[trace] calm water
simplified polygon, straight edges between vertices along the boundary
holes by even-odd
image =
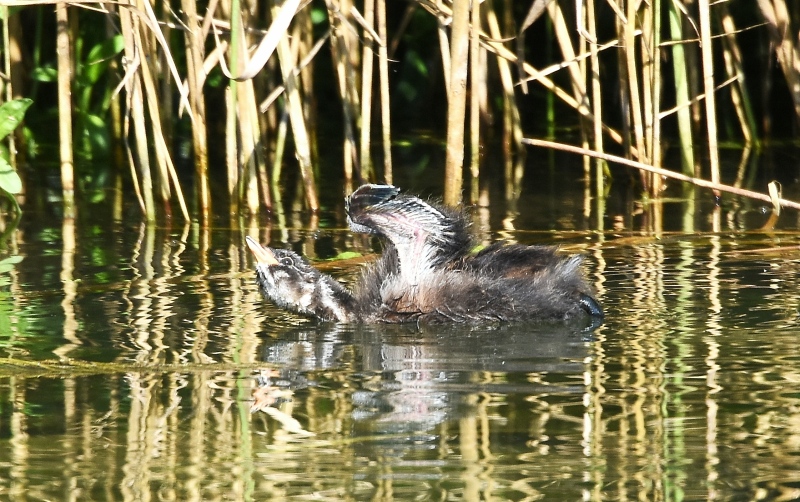
[[[644,220],[609,217],[605,233],[589,232],[578,198],[557,205],[535,194],[523,195],[520,215],[481,214],[476,229],[484,240],[502,238],[528,243],[553,242],[586,255],[585,267],[607,311],[607,322],[594,331],[563,325],[506,325],[475,328],[387,326],[365,327],[322,325],[288,315],[261,301],[242,240],[246,232],[322,260],[343,251],[371,252],[371,242],[342,228],[340,210],[323,214],[317,229],[304,219],[287,231],[196,227],[148,228],[84,214],[72,228],[45,214],[27,215],[0,260],[0,366],[0,500],[266,500],[272,498],[371,500],[535,500],[788,500],[800,498],[800,233],[788,231],[748,232],[766,219],[757,212],[720,211],[718,233],[711,217],[695,217],[696,228],[686,232],[680,203],[664,208],[665,233],[639,232]],[[346,281],[352,278],[359,264],[326,265],[329,272]],[[796,226],[787,213],[784,227]]]

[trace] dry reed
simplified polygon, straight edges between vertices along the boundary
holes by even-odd
[[[172,124],[164,109],[171,109],[174,94],[180,113],[190,115],[198,220],[208,222],[212,200],[209,183],[207,114],[204,101],[206,78],[216,65],[230,80],[226,94],[225,152],[231,214],[278,208],[285,179],[285,146],[291,134],[307,209],[318,210],[317,181],[322,174],[315,172],[317,122],[311,64],[327,40],[330,45],[343,119],[343,173],[347,182],[380,177],[372,165],[373,118],[380,117],[384,181],[393,181],[389,75],[393,55],[404,31],[410,29],[419,6],[436,18],[447,106],[445,200],[453,205],[460,200],[465,159],[464,123],[469,123],[470,200],[477,201],[481,176],[481,119],[489,115],[493,82],[498,82],[502,103],[507,196],[517,190],[523,176],[517,157],[522,137],[519,88],[524,95],[533,81],[576,112],[564,120],[582,123],[582,143],[602,153],[608,139],[623,146],[625,155],[658,168],[663,156],[662,121],[676,113],[683,172],[693,172],[695,161],[694,142],[708,143],[711,180],[719,183],[716,90],[731,85],[730,97],[746,144],[757,144],[756,122],[743,77],[744,58],[736,42],[737,29],[726,5],[703,1],[696,7],[668,2],[669,28],[661,26],[661,4],[627,1],[603,3],[615,13],[617,39],[600,41],[595,1],[579,2],[573,19],[559,2],[531,2],[523,24],[515,23],[513,1],[488,1],[481,4],[440,0],[413,0],[395,26],[387,26],[387,0],[366,0],[360,12],[351,0],[327,0],[325,6],[330,32],[314,42],[309,3],[291,0],[271,9],[269,30],[252,29],[261,15],[257,5],[236,0],[213,0],[202,14],[193,2],[182,1],[182,17],[177,25],[167,8],[156,15],[150,3],[139,0],[119,3],[76,1],[68,5],[59,1],[5,0],[2,4],[24,6],[56,4],[59,23],[58,47],[62,161],[65,204],[74,188],[68,126],[71,106],[69,68],[76,63],[69,55],[68,11],[77,7],[97,9],[119,22],[124,39],[125,73],[120,84],[126,108],[118,115],[133,171],[134,186],[147,220],[154,221],[161,208],[168,217],[172,203],[177,203],[184,218],[190,217],[171,157]],[[792,23],[784,0],[759,0],[758,4],[800,117],[800,95],[792,84],[800,80],[794,41],[785,34]],[[546,26],[541,15],[546,12],[560,61],[539,69],[526,60],[523,32]],[[603,105],[605,72],[616,64],[620,72],[622,121],[611,122]],[[605,197],[608,168],[600,161],[592,172],[596,198]],[[728,79],[715,83],[712,59],[722,54]],[[653,197],[660,193],[660,176],[642,175],[643,185]],[[6,57],[22,52],[8,21]],[[662,103],[671,74],[675,107],[664,110]],[[184,50],[185,74],[182,78],[170,51]],[[549,75],[563,71],[569,91],[557,84]],[[660,52],[668,46],[671,65],[661,67]],[[175,46],[169,30],[183,30],[182,43]],[[718,45],[712,28],[717,20],[723,31]],[[9,70],[12,82],[20,80],[18,66]],[[264,68],[280,69],[281,82]],[[205,55],[205,46],[212,37],[215,47]],[[667,44],[660,39],[665,32],[671,33]],[[377,55],[378,77],[373,66]]]

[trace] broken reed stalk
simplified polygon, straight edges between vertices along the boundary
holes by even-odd
[[[71,80],[73,61],[71,49],[68,4],[64,2],[56,4],[56,14],[57,26],[56,45],[58,72],[58,81],[59,143],[64,214],[65,218],[73,218],[75,214],[74,193],[74,168],[72,146],[72,113]]]
[[[386,9],[386,0],[377,0],[377,14],[378,34],[380,38],[379,49],[379,66],[381,101],[381,113],[382,139],[384,155],[384,181],[388,184],[392,184],[393,174],[391,144],[391,125],[389,79],[387,46]]]
[[[450,51],[451,69],[448,105],[444,192],[443,199],[444,203],[453,206],[458,205],[461,201],[461,192],[463,175],[465,114],[469,48],[470,2],[454,2],[451,30]]]
[[[121,100],[117,92],[113,92],[108,95],[108,102],[111,118],[109,126],[113,140],[112,145],[112,157],[114,165],[118,166],[122,166],[126,160],[125,156],[123,135],[122,128],[123,122],[122,118],[123,116]],[[115,193],[114,219],[121,220],[121,190],[122,188],[121,171],[117,171],[115,178]],[[116,24],[113,20],[114,15],[113,8],[108,12],[105,27],[106,38],[110,38],[117,35],[118,31]],[[109,65],[109,70],[113,75],[121,74],[121,69],[122,65],[119,58],[114,58]],[[118,78],[111,81],[117,84]]]
[[[555,139],[556,122],[555,103],[555,94],[551,92],[546,94],[545,105],[544,103],[545,110],[547,138]],[[546,38],[544,50],[544,54],[554,54],[553,45],[554,34],[553,31],[552,20],[547,16],[545,23],[545,38]]]
[[[0,16],[3,20],[3,47],[8,48],[3,51],[4,67],[8,82],[5,87],[5,100],[10,101],[16,98],[22,98],[26,79],[25,66],[24,37],[21,16],[17,15],[9,15],[9,6],[3,6],[0,10]],[[12,166],[16,167],[14,141],[14,134],[8,137],[10,147],[10,159]],[[37,29],[42,25],[37,23]],[[38,66],[38,62],[34,63]]]
[[[134,143],[139,167],[139,175],[144,206],[145,220],[149,223],[155,222],[156,216],[155,202],[153,196],[153,183],[150,165],[149,153],[147,147],[145,120],[141,80],[138,74],[133,76],[129,100],[130,118],[133,122]],[[138,164],[131,159],[131,165],[134,166]]]
[[[523,138],[522,143],[527,145],[553,149],[582,155],[586,155],[645,171],[676,180],[690,183],[697,186],[710,189],[714,191],[725,192],[766,202],[773,204],[773,199],[768,195],[753,191],[722,184],[718,182],[709,181],[689,176],[673,171],[648,165],[644,163],[605,153],[591,151],[578,147],[545,140],[529,138]],[[800,203],[777,197],[776,202],[783,207],[800,210]]]
[[[705,96],[705,104],[706,120],[709,154],[709,162],[712,182],[718,184],[720,180],[720,170],[717,141],[716,114],[714,87],[714,73],[709,0],[699,0],[698,2],[703,78],[703,84]]]
[[[739,164],[737,168],[737,174],[733,186],[738,188],[742,186],[746,174],[752,148],[746,145],[745,146],[742,151],[742,156],[740,160]],[[753,182],[752,176],[756,171],[755,167],[754,165],[752,170],[751,168],[751,177],[748,181],[748,185],[751,185]],[[757,157],[753,157],[754,160]]]

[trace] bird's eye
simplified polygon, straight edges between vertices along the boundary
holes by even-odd
[[[289,257],[284,257],[280,259],[280,263],[285,266],[289,266],[290,267],[294,265],[293,262],[293,260]]]

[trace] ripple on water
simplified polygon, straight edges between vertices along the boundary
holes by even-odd
[[[238,231],[214,230],[207,241],[187,231],[135,228],[109,239],[108,234],[79,241],[71,271],[63,267],[60,243],[47,235],[21,247],[25,258],[7,278],[0,315],[3,349],[22,359],[72,358],[91,368],[91,361],[109,361],[121,366],[99,366],[90,377],[64,368],[8,373],[7,362],[0,369],[0,478],[14,481],[7,488],[37,499],[59,498],[75,487],[96,498],[257,499],[476,498],[611,499],[796,499],[800,450],[800,361],[797,348],[800,266],[796,254],[742,253],[770,245],[768,237],[670,236],[659,242],[615,245],[612,241],[592,247],[585,264],[596,283],[608,317],[594,333],[560,325],[442,326],[339,326],[312,322],[281,311],[260,296]],[[299,233],[293,247],[327,256],[353,245],[344,232],[329,231],[322,252],[308,233]],[[267,411],[249,412],[257,400]]]

